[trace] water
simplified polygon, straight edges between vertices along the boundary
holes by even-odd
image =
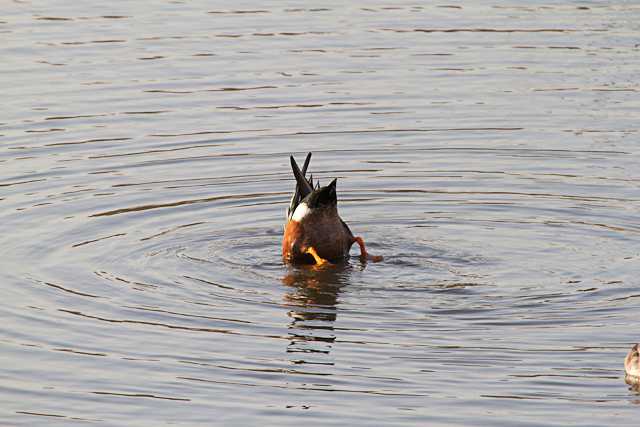
[[[638,137],[638,87],[640,8],[633,2],[455,2],[433,5],[399,2],[322,2],[312,3],[242,1],[224,5],[198,2],[81,3],[64,1],[6,3],[0,20],[2,111],[0,118],[0,276],[2,283],[0,346],[0,425],[61,425],[138,426],[177,425],[546,425],[636,425],[640,396],[623,382],[622,358],[637,340],[640,180]],[[290,152],[301,158],[312,150],[311,172],[324,183],[337,176],[341,215],[385,262],[362,264],[355,256],[347,264],[319,271],[285,267],[279,257],[284,214],[294,183],[287,163]]]

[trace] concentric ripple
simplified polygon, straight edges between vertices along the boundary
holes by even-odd
[[[2,18],[4,113],[0,119],[0,279],[2,283],[0,347],[0,424],[16,426],[90,424],[103,426],[212,425],[637,425],[638,393],[623,382],[622,359],[637,336],[640,195],[637,101],[637,7],[625,1],[613,4],[481,5],[469,2],[437,5],[326,2],[302,7],[265,2],[213,8],[199,1],[120,5],[62,2],[8,5]],[[354,256],[340,264],[320,268],[285,266],[279,258],[284,212],[294,185],[287,157],[312,151],[311,172],[324,184],[337,176],[340,214],[383,262],[367,263]]]

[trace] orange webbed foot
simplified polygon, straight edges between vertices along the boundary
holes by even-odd
[[[313,247],[310,247],[306,249],[305,253],[309,254],[313,257],[315,261],[317,266],[323,266],[321,265],[331,264],[328,260],[321,258]]]
[[[364,241],[361,237],[354,237],[354,242],[358,243],[358,244],[360,248],[361,252],[360,256],[361,260],[366,261],[379,262],[383,260],[383,256],[378,256],[372,255],[367,252],[366,247]]]

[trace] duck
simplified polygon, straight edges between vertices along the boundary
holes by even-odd
[[[341,218],[338,212],[336,187],[338,178],[332,180],[327,186],[320,186],[319,181],[314,184],[312,175],[307,179],[306,174],[312,154],[308,152],[301,171],[293,156],[290,156],[291,167],[296,183],[295,189],[286,212],[286,219],[282,243],[282,260],[288,264],[310,264],[318,266],[338,263],[348,258],[350,249],[355,242],[359,245],[361,260],[377,262],[382,260],[381,256],[370,255],[367,251],[364,239],[359,236],[354,236],[349,227]]]
[[[625,371],[626,375],[625,379],[628,384],[636,385],[640,384],[640,344],[635,344],[631,349],[627,355],[624,362]]]

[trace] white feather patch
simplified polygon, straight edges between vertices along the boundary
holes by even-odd
[[[291,218],[291,220],[298,222],[299,222],[306,216],[311,213],[312,210],[308,207],[306,203],[300,203],[296,208]]]

